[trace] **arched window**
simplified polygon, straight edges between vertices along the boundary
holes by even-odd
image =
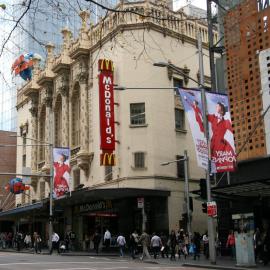
[[[46,113],[46,109],[45,105],[44,105],[41,110],[40,116],[39,119],[39,141],[45,142],[45,131]],[[40,162],[45,160],[45,147],[43,146],[39,146],[39,160]]]
[[[54,121],[55,121],[54,123],[55,145],[56,146],[60,147],[62,144],[62,100],[61,95],[58,95],[57,98],[55,106]]]
[[[72,139],[72,146],[75,147],[80,146],[80,100],[79,89],[77,89],[74,93],[72,99]]]

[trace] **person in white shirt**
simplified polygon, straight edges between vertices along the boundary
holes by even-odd
[[[152,238],[151,239],[151,246],[153,249],[154,255],[154,259],[158,258],[157,257],[158,252],[160,251],[160,247],[162,246],[161,238],[154,233]]]
[[[58,254],[59,252],[59,239],[60,239],[59,235],[55,232],[53,232],[52,237],[52,246],[50,251],[50,255],[52,254],[54,249],[57,249]]]
[[[31,239],[31,235],[28,233],[27,233],[24,239],[25,246],[27,249],[31,247],[32,240]]]
[[[109,247],[110,247],[111,239],[111,234],[107,228],[104,234],[104,244],[107,251],[108,251]]]
[[[120,234],[117,239],[117,243],[119,246],[120,253],[120,257],[123,257],[124,256],[124,252],[123,251],[126,244],[126,241],[124,236],[121,235],[123,234]]]

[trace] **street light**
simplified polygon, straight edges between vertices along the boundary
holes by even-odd
[[[199,65],[200,77],[200,82],[187,75],[178,67],[170,63],[162,62],[158,62],[153,64],[154,66],[161,67],[165,67],[170,68],[174,70],[179,74],[185,76],[194,82],[196,82],[199,86],[201,90],[202,103],[203,111],[203,120],[205,131],[205,137],[207,142],[208,148],[208,167],[206,171],[207,198],[207,202],[211,202],[212,198],[211,199],[211,194],[210,171],[210,160],[209,139],[208,126],[206,110],[205,88],[204,82],[203,63],[202,44],[200,34],[198,37]],[[216,257],[215,244],[214,229],[213,218],[209,216],[207,219],[208,226],[209,242],[209,247],[210,259],[212,264],[216,264]]]
[[[160,165],[163,166],[167,166],[167,165],[181,161],[184,161],[184,167],[185,185],[185,198],[186,204],[187,222],[187,231],[190,238],[191,234],[191,228],[190,209],[189,192],[189,188],[188,171],[188,157],[186,149],[184,152],[184,157],[180,159],[166,162],[161,163]]]

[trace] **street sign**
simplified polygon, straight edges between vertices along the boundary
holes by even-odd
[[[137,198],[137,207],[140,208],[144,208],[144,198]]]
[[[208,216],[212,217],[216,217],[217,215],[217,206],[215,201],[210,201],[212,202],[207,202],[207,212]]]

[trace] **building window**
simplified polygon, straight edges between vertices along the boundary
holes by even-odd
[[[113,173],[112,166],[105,166],[105,181],[109,181],[113,179]]]
[[[145,153],[143,152],[137,152],[135,153],[134,154],[134,168],[139,168],[137,169],[144,168],[145,168]]]
[[[62,138],[62,100],[60,94],[57,98],[55,109],[55,143],[56,146],[61,146]]]
[[[39,122],[39,141],[44,142],[45,140],[45,130],[46,114],[46,110],[45,106],[43,106],[41,112]],[[39,161],[44,161],[45,157],[45,147],[43,146],[39,146]]]
[[[75,92],[77,93],[73,96],[72,105],[72,146],[74,146],[75,147],[80,145],[80,101],[79,92]]]
[[[132,103],[134,104],[130,104],[130,121],[131,125],[145,125],[146,122],[145,117],[145,103]]]
[[[173,87],[176,88],[182,88],[183,86],[183,80],[181,79],[173,78]],[[175,88],[174,92],[175,90],[175,94],[177,94],[177,90]]]
[[[22,167],[26,167],[26,155],[25,153],[22,157]]]
[[[184,162],[182,159],[181,161],[177,161],[177,177],[180,178],[184,178],[185,174],[184,176]],[[185,157],[181,155],[177,155],[176,158],[176,160],[179,160],[184,158]]]
[[[180,130],[184,130],[185,128],[185,115],[184,110],[176,108],[175,109],[175,128]]]

